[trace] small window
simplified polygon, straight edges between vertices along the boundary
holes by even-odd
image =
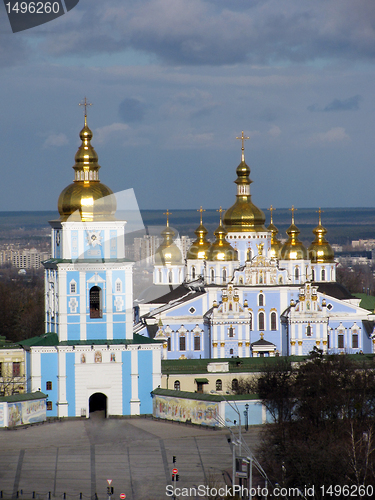
[[[76,282],[72,281],[70,284],[70,292],[71,294],[75,294],[77,290],[76,289]]]
[[[251,312],[249,314],[249,326],[251,332],[253,329],[253,316]]]
[[[322,269],[321,274],[321,281],[325,281],[325,271],[326,270]]]
[[[328,304],[327,307],[328,310],[332,310],[333,308],[332,304]]]
[[[263,312],[260,312],[258,318],[258,328],[259,330],[263,330],[265,329],[264,314]]]
[[[231,338],[235,337],[234,336],[234,329],[231,325],[228,330],[228,336]]]
[[[122,285],[121,281],[116,281],[116,293],[121,293],[122,289]]]
[[[52,409],[52,401],[47,401],[46,405],[46,409],[49,411],[53,410]]]
[[[315,281],[315,273],[314,268],[311,272],[311,277],[312,281]]]
[[[168,351],[171,351],[171,339],[172,338],[168,337],[167,342],[167,347]]]
[[[195,336],[194,339],[194,349],[195,351],[199,351],[201,349],[200,342],[201,344],[200,340],[200,336]]]
[[[237,379],[233,379],[232,382],[232,389],[233,391],[237,391],[238,389],[238,381]]]
[[[227,273],[226,269],[223,269],[222,276],[223,283],[225,283],[227,280]]]
[[[295,279],[298,280],[299,278],[299,269],[297,266],[295,269]]]
[[[162,273],[160,269],[159,272],[159,283],[162,283]]]
[[[230,355],[233,355],[234,353],[233,349],[231,347],[230,351]]]
[[[168,278],[169,283],[172,283],[173,282],[172,275],[172,271],[169,271]]]
[[[180,351],[185,351],[186,349],[186,337],[184,336],[180,336],[179,341],[179,347]]]
[[[258,305],[260,306],[264,306],[264,296],[263,294],[259,294],[258,299]]]
[[[193,314],[197,311],[196,310],[194,307],[191,307],[189,310],[190,313]]]
[[[196,270],[194,266],[192,266],[191,270],[191,274],[193,281],[196,277]]]
[[[19,377],[20,375],[20,364],[21,366],[20,362],[13,362],[13,377]]]
[[[47,391],[51,391],[52,389],[52,381],[47,381],[46,384],[46,389]]]
[[[211,269],[211,282],[215,282],[215,273],[214,269]]]
[[[174,390],[178,390],[179,392],[180,388],[180,382],[181,381],[177,380],[174,382]]]
[[[352,348],[356,349],[357,347],[358,349],[358,334],[353,334],[352,337]]]
[[[217,379],[216,382],[216,391],[222,391],[222,381],[221,379]]]
[[[277,317],[276,312],[272,312],[271,315],[271,330],[277,330]]]

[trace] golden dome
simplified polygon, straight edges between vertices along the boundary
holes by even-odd
[[[294,208],[292,205],[292,223],[286,232],[289,238],[286,242],[282,247],[279,254],[279,258],[282,260],[307,260],[307,251],[305,247],[302,242],[298,240],[298,236],[300,232],[296,225],[294,223]]]
[[[200,260],[208,260],[209,251],[211,246],[210,242],[206,240],[206,236],[208,233],[207,229],[204,226],[202,222],[202,214],[204,210],[201,206],[199,210],[200,214],[200,224],[194,233],[197,235],[197,239],[193,242],[189,249],[187,253],[187,259]]]
[[[271,258],[273,258],[277,259],[279,255],[279,251],[280,251],[282,247],[282,243],[277,238],[278,231],[277,227],[273,224],[273,213],[274,209],[271,204],[270,210],[271,216],[270,224],[267,228],[268,231],[271,231],[271,250],[270,255],[271,253]]]
[[[163,241],[156,251],[155,256],[155,265],[182,264],[182,256],[181,252],[177,246],[174,242],[173,238],[175,234],[172,228],[169,227],[169,216],[171,213],[167,210],[166,214],[167,216],[167,223],[166,228],[162,231]]]
[[[219,210],[220,214],[220,222],[218,227],[215,231],[214,234],[216,238],[215,242],[211,245],[208,258],[209,261],[231,261],[238,260],[238,253],[230,244],[225,238],[227,232],[223,226],[221,216],[222,209],[221,206]]]
[[[74,182],[66,187],[61,193],[58,200],[58,209],[61,221],[72,220],[88,221],[105,220],[113,220],[116,209],[116,200],[112,190],[100,182],[98,172],[100,168],[97,154],[91,144],[92,132],[87,125],[87,116],[85,115],[84,126],[80,133],[82,143],[75,156],[75,164],[73,168],[75,171],[75,177]],[[71,216],[74,214],[74,220]]]
[[[313,234],[315,234],[315,238],[311,245],[309,246],[308,250],[309,254],[309,258],[312,263],[330,263],[334,262],[334,252],[332,248],[328,242],[325,238],[325,235],[327,232],[326,228],[323,227],[321,223],[321,210],[319,207],[319,222],[317,227],[313,230]]]
[[[236,170],[237,178],[235,182],[237,185],[236,203],[226,211],[223,221],[224,225],[228,232],[248,232],[267,231],[264,226],[265,218],[263,211],[254,205],[251,200],[250,189],[250,185],[252,182],[249,177],[250,173],[250,169],[245,161],[244,152],[244,142],[245,138],[242,131],[242,137],[237,139],[242,139],[242,160]]]

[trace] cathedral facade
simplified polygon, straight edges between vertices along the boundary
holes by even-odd
[[[212,243],[206,239],[208,232],[204,226],[201,207],[200,223],[195,233],[197,237],[191,246],[184,262],[174,240],[174,233],[170,226],[167,211],[167,226],[161,235],[165,238],[155,254],[154,289],[161,285],[170,285],[170,291],[155,299],[146,300],[144,295],[136,301],[135,312],[136,321],[135,330],[138,334],[163,341],[163,359],[254,357],[282,355],[306,355],[316,347],[326,353],[375,353],[374,314],[358,306],[360,301],[336,282],[336,265],[332,248],[325,237],[327,232],[322,223],[320,209],[318,224],[313,231],[315,239],[307,249],[298,238],[300,232],[295,223],[294,207],[291,211],[291,224],[287,231],[288,239],[283,245],[277,238],[278,231],[273,223],[271,206],[271,222],[265,227],[265,214],[251,201],[250,186],[250,170],[245,161],[244,138],[242,133],[242,158],[236,171],[236,201],[223,215],[221,207],[219,225],[214,234],[216,240]]]

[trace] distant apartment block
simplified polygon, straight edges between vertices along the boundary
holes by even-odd
[[[353,240],[352,243],[352,247],[355,248],[359,248],[367,250],[370,250],[375,249],[375,239],[361,239],[357,240]]]
[[[175,242],[177,246],[180,250],[182,254],[182,258],[185,259],[186,259],[187,252],[191,245],[193,241],[190,237],[186,236],[181,236],[175,240]]]
[[[50,258],[50,253],[46,252],[42,252],[34,248],[30,249],[20,249],[8,248],[0,251],[0,265],[3,265],[9,263],[14,267],[21,269],[38,269],[42,266],[42,262]]]
[[[163,241],[159,236],[149,235],[144,235],[143,238],[134,238],[134,261],[146,261],[147,264],[153,265],[155,261],[154,260],[154,256],[157,249]]]

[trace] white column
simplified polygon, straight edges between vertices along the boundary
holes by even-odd
[[[114,284],[112,278],[112,270],[107,268],[106,273],[106,339],[113,339],[113,296]],[[109,237],[108,239],[108,245],[109,243]],[[110,253],[107,254],[110,255]]]
[[[31,392],[39,391],[42,389],[41,384],[41,355],[40,351],[31,348],[30,356],[31,370]]]
[[[86,291],[87,293],[86,286],[86,275],[85,271],[80,271],[79,275],[80,299],[80,306],[79,304],[80,312],[80,340],[87,340],[86,321],[86,316],[87,312],[86,307],[86,296],[87,298]]]
[[[161,351],[160,353],[161,349],[165,355],[165,360],[166,358],[166,353],[167,349],[162,346],[156,346],[153,348],[152,359],[152,364],[153,362],[152,371],[152,385],[153,389],[158,388],[156,387],[161,386]]]
[[[58,347],[58,392],[57,409],[58,417],[68,417],[68,403],[66,399],[66,355],[65,351]]]
[[[59,341],[64,341],[68,340],[67,335],[67,275],[66,270],[58,269],[58,283],[57,290],[54,291],[58,293],[58,305],[55,311],[55,318],[58,317],[58,323]]]
[[[131,415],[140,415],[140,401],[138,395],[138,380],[139,376],[138,371],[138,346],[132,346],[131,349],[131,389],[130,412]]]

